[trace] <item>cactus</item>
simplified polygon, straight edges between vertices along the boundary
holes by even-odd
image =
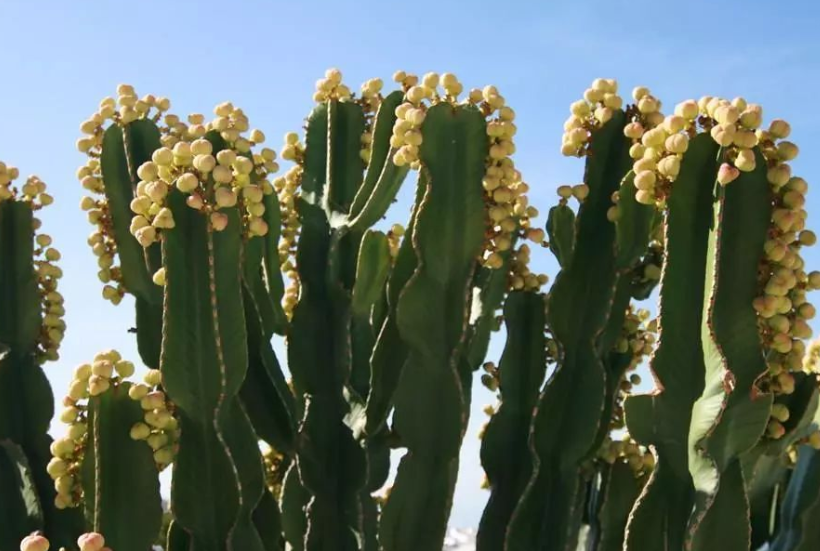
[[[52,202],[44,183],[34,175],[18,187],[13,184],[19,176],[18,169],[0,162],[0,445],[3,451],[0,461],[0,478],[2,482],[0,530],[0,549],[12,549],[27,534],[35,530],[45,531],[58,545],[70,545],[82,528],[82,517],[74,512],[61,510],[55,499],[54,485],[46,472],[46,466],[50,458],[49,447],[55,446],[47,433],[53,413],[53,396],[42,365],[58,358],[58,349],[65,331],[63,298],[57,287],[63,271],[56,265],[61,253],[52,246],[52,238],[40,230],[41,222],[34,214]]]
[[[303,133],[287,133],[280,158],[294,164],[279,178],[277,156],[241,109],[228,102],[216,106],[212,121],[195,112],[184,121],[170,112],[170,102],[121,85],[82,126],[78,149],[90,157],[77,176],[91,195],[80,202],[95,230],[87,240],[98,260],[103,297],[115,304],[133,295],[138,354],[148,372],[136,383],[136,366],[110,349],[75,369],[59,419],[69,426],[47,455],[50,394],[40,364],[55,358],[65,330],[56,251],[31,214],[51,201],[38,178],[12,189],[16,170],[0,164],[0,393],[0,550],[47,551],[50,544],[82,551],[145,549],[158,539],[168,550],[441,550],[458,474],[459,451],[468,424],[475,371],[498,399],[482,432],[481,459],[490,496],[478,532],[479,551],[571,551],[582,543],[588,551],[662,549],[749,549],[766,544],[779,551],[812,549],[820,426],[819,344],[806,345],[815,311],[805,294],[820,287],[820,272],[807,272],[800,250],[817,239],[806,227],[805,184],[787,165],[798,153],[784,120],[762,129],[762,109],[740,98],[687,100],[664,117],[661,101],[641,86],[626,106],[613,79],[597,79],[571,107],[560,151],[586,160],[583,184],[561,185],[543,230],[514,160],[515,113],[495,87],[465,91],[454,74],[394,74],[399,89],[386,94],[381,79],[370,79],[355,95],[333,68],[318,81]],[[543,248],[550,248],[561,267],[552,289],[540,291],[549,279],[530,270],[528,261]],[[416,186],[409,221],[383,223],[405,179]],[[491,333],[506,324],[506,340],[499,364],[486,360]],[[170,512],[162,514],[158,472],[172,468]],[[657,388],[646,394],[634,394],[646,361]],[[393,485],[387,487],[391,448],[404,450]],[[285,336],[286,362],[270,346],[273,335]],[[641,306],[659,285],[657,317]]]

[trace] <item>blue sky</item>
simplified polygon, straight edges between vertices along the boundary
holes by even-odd
[[[820,166],[820,137],[814,129],[820,120],[815,94],[820,86],[820,3],[808,0],[570,1],[523,0],[419,3],[311,1],[275,2],[236,0],[231,2],[146,0],[140,2],[1,0],[2,44],[0,55],[3,85],[0,95],[0,160],[19,167],[23,175],[36,173],[48,183],[57,203],[43,213],[44,225],[62,251],[68,330],[59,362],[45,366],[57,394],[64,393],[72,368],[102,349],[115,348],[137,360],[134,339],[126,333],[134,314],[128,300],[116,308],[101,300],[95,260],[84,241],[91,229],[78,207],[82,191],[73,174],[84,158],[74,147],[80,124],[119,83],[135,84],[138,93],[170,96],[174,113],[209,112],[216,103],[229,100],[246,110],[253,127],[261,128],[278,151],[284,132],[298,129],[312,105],[313,82],[329,67],[339,67],[352,88],[376,75],[388,81],[394,70],[455,72],[467,88],[494,83],[518,113],[515,161],[532,187],[531,202],[545,212],[554,202],[556,185],[579,181],[583,169],[579,161],[559,156],[561,126],[570,105],[596,77],[618,78],[625,96],[634,85],[648,85],[669,111],[677,101],[703,95],[741,96],[763,105],[765,119],[785,118],[793,124],[792,138],[803,152],[792,167],[810,182]],[[473,422],[467,434],[452,521],[457,526],[476,525],[487,494],[477,489],[481,478],[476,431],[485,418],[479,409],[492,398],[477,385]],[[547,251],[534,254],[535,267],[554,276],[555,266]],[[395,221],[406,221],[408,192],[393,211]],[[807,253],[808,265],[820,267],[817,254]],[[810,213],[818,207],[817,198],[808,195]],[[496,360],[501,347],[495,342],[490,355]]]

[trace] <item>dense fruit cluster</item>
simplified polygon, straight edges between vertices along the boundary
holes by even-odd
[[[117,248],[113,232],[113,224],[105,191],[100,160],[105,126],[108,121],[123,128],[132,122],[143,119],[158,121],[170,107],[170,101],[166,98],[158,98],[152,95],[147,95],[140,99],[130,85],[120,85],[117,90],[117,98],[107,97],[102,100],[97,111],[79,126],[84,136],[77,141],[77,149],[88,156],[87,162],[77,170],[77,176],[83,188],[92,194],[82,198],[80,206],[87,214],[88,220],[96,229],[90,235],[87,241],[98,261],[99,270],[98,277],[104,285],[102,293],[103,297],[114,304],[119,304],[125,293],[121,268],[116,262],[117,256]],[[127,148],[125,152],[129,159],[129,171],[133,173],[136,169]],[[130,134],[124,130],[123,134],[124,140],[130,140]]]
[[[564,133],[562,137],[561,154],[568,156],[583,156],[588,154],[592,132],[610,120],[614,112],[622,107],[624,101],[618,94],[618,84],[616,80],[599,78],[594,80],[590,88],[585,91],[583,98],[571,104],[570,109],[571,114],[564,124]]]
[[[36,355],[38,362],[54,361],[59,358],[58,350],[66,331],[64,300],[57,288],[63,273],[57,264],[61,257],[60,251],[52,246],[53,242],[51,236],[40,231],[41,223],[39,218],[33,216],[32,223],[34,234],[34,247],[33,267],[36,274],[41,305],[42,324],[38,340]],[[19,178],[19,170],[0,161],[0,201],[17,201],[28,204],[33,213],[53,203],[53,198],[46,191],[47,185],[37,176],[29,176],[24,184],[18,187],[14,186],[14,182]]]
[[[93,363],[80,365],[75,369],[67,396],[63,400],[64,408],[59,416],[60,421],[68,425],[67,435],[54,441],[51,446],[52,459],[47,466],[48,472],[54,480],[57,493],[54,504],[60,509],[79,506],[83,493],[80,476],[88,435],[88,416],[89,400],[107,391],[111,386],[120,384],[122,380],[134,373],[134,363],[123,360],[117,351],[112,350],[95,355]]]
[[[130,428],[130,437],[135,440],[144,440],[152,448],[155,463],[160,471],[165,469],[173,460],[177,452],[180,433],[178,421],[173,415],[174,406],[161,387],[162,381],[161,372],[156,369],[150,369],[144,377],[144,384],[134,384],[130,387],[128,392],[131,399],[139,402],[141,407],[145,413],[143,421],[137,423]]]
[[[641,377],[635,371],[649,355],[653,353],[658,331],[658,319],[650,319],[650,311],[643,309],[637,309],[631,304],[626,313],[621,334],[616,341],[613,352],[618,355],[628,355],[629,362],[625,369],[615,396],[608,434],[598,452],[598,459],[610,464],[618,460],[626,461],[635,472],[636,476],[643,476],[654,464],[654,458],[651,453],[634,442],[628,434],[623,432],[626,426],[623,407],[625,399],[631,394],[634,386],[641,384]],[[612,361],[620,361],[620,357]]]
[[[127,384],[130,398],[140,401],[145,413],[145,423],[139,423],[130,429],[131,438],[145,440],[154,449],[154,458],[160,471],[173,461],[178,434],[178,423],[171,413],[173,407],[162,392],[156,389],[161,381],[159,370],[150,370],[145,377],[146,384],[132,384],[125,381],[134,374],[135,367],[132,362],[124,360],[116,350],[110,350],[96,355],[92,363],[78,366],[75,370],[67,395],[63,400],[64,408],[59,416],[60,421],[68,425],[67,435],[53,442],[51,449],[53,459],[48,463],[47,471],[54,480],[57,493],[54,504],[60,509],[78,506],[81,502],[83,495],[81,472],[90,429],[88,415],[91,400],[114,388]]]
[[[290,161],[295,164],[283,175],[273,180],[273,186],[277,194],[281,215],[281,236],[278,245],[279,262],[281,270],[288,277],[289,282],[283,297],[283,308],[288,318],[291,318],[298,299],[300,288],[300,282],[296,264],[297,243],[300,232],[300,222],[297,206],[301,193],[301,185],[304,172],[305,154],[305,146],[299,140],[298,133],[290,132],[283,137],[285,142],[281,154],[283,160]]]
[[[265,473],[265,482],[268,489],[271,493],[278,501],[281,497],[284,480],[288,465],[287,460],[284,455],[273,448],[262,443],[262,454]]]
[[[102,137],[108,120],[122,128],[129,169],[134,178],[135,196],[130,206],[134,214],[129,231],[144,248],[160,240],[160,233],[175,227],[173,214],[165,202],[173,186],[186,195],[186,205],[208,216],[210,229],[222,231],[228,225],[228,216],[221,210],[240,206],[244,234],[249,237],[266,235],[268,228],[264,215],[263,197],[275,191],[266,176],[278,170],[275,151],[266,147],[254,154],[253,147],[264,142],[266,136],[258,130],[249,131],[249,121],[243,111],[226,102],[216,106],[214,119],[206,123],[203,114],[190,114],[186,125],[174,114],[164,114],[170,107],[170,101],[147,96],[139,100],[130,85],[119,85],[117,100],[106,98],[101,104],[99,111],[81,126],[81,130],[90,136],[79,141],[77,146],[91,158],[77,175],[86,189],[99,195],[104,195],[104,182],[99,159],[102,154]],[[115,266],[116,247],[106,198],[84,197],[80,205],[98,230],[88,238],[101,269],[99,277],[105,284],[103,297],[117,304],[126,290],[123,286],[120,268]],[[160,125],[162,147],[153,152],[151,160],[134,168],[129,145],[130,135],[126,125],[141,119],[149,119]],[[215,152],[213,139],[218,134],[226,146]],[[156,283],[162,284],[163,273],[154,277]],[[112,108],[117,104],[122,106],[119,112]]]

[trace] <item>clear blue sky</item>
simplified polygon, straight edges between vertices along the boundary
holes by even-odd
[[[455,72],[467,88],[494,83],[518,113],[517,164],[532,187],[531,201],[545,212],[554,201],[556,185],[580,180],[582,163],[559,156],[561,126],[569,106],[596,77],[617,77],[626,96],[634,85],[648,85],[669,111],[677,101],[703,95],[743,96],[764,106],[764,117],[789,119],[802,154],[792,167],[811,183],[820,166],[820,112],[816,95],[820,85],[820,3],[808,0],[570,1],[525,0],[450,2],[228,1],[73,1],[4,0],[0,3],[2,91],[0,95],[0,159],[20,168],[23,175],[36,173],[48,183],[57,203],[43,214],[45,227],[64,254],[62,289],[66,297],[68,330],[60,362],[46,366],[57,395],[64,393],[72,368],[102,349],[114,347],[137,360],[133,338],[126,333],[134,314],[128,300],[116,308],[101,300],[95,260],[84,241],[91,229],[78,207],[82,191],[73,174],[84,157],[74,149],[80,124],[119,83],[135,84],[138,93],[170,96],[174,113],[209,112],[215,104],[229,99],[248,113],[253,127],[262,128],[278,151],[284,132],[297,129],[310,109],[314,82],[329,66],[339,67],[351,88],[371,77],[389,78],[395,70]],[[467,435],[453,516],[454,526],[475,526],[487,495],[477,488],[481,478],[476,433],[484,418],[479,408],[491,398],[477,385],[473,423]],[[547,251],[534,256],[534,265],[554,276],[555,266]],[[395,221],[406,221],[408,193],[395,209]],[[808,265],[820,267],[817,254],[807,254]],[[817,210],[818,200],[809,194],[809,211]],[[501,347],[495,342],[490,356],[496,360]]]

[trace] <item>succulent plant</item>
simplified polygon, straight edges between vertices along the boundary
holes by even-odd
[[[453,501],[461,445],[468,426],[475,372],[498,399],[482,432],[481,459],[490,496],[476,536],[479,551],[574,551],[584,533],[586,550],[706,549],[751,550],[767,543],[778,551],[814,549],[819,438],[818,344],[806,345],[815,311],[805,294],[820,287],[820,272],[808,272],[800,250],[817,239],[806,227],[805,180],[792,176],[789,162],[798,155],[787,122],[775,120],[763,131],[762,108],[741,98],[686,100],[665,117],[660,100],[640,86],[626,105],[613,79],[597,79],[571,107],[560,151],[586,160],[583,183],[562,186],[542,228],[514,160],[515,112],[493,85],[468,91],[452,73],[394,74],[398,90],[385,94],[382,79],[369,79],[355,95],[333,68],[318,81],[303,133],[288,132],[279,158],[292,164],[281,177],[276,155],[242,110],[227,101],[214,108],[214,118],[170,114],[170,101],[120,86],[82,126],[78,148],[90,158],[77,175],[91,195],[80,202],[95,230],[90,237],[106,299],[117,305],[127,293],[134,297],[138,352],[147,374],[135,383],[136,365],[110,349],[75,369],[59,419],[68,424],[67,435],[51,444],[52,459],[41,454],[50,412],[35,406],[52,400],[38,363],[54,359],[64,332],[62,299],[56,291],[58,253],[37,230],[30,212],[51,201],[39,179],[30,179],[19,191],[8,186],[17,171],[0,169],[0,295],[17,317],[1,324],[0,393],[33,388],[0,404],[23,403],[38,415],[23,418],[0,408],[0,451],[0,548],[46,551],[50,544],[83,551],[144,551],[166,525],[165,548],[195,550],[416,551],[441,550]],[[415,184],[415,196],[407,223],[383,222],[406,179]],[[545,247],[553,252],[560,268],[554,284],[530,269],[530,259]],[[157,472],[171,467],[170,525],[164,519]],[[504,349],[498,365],[486,359],[491,333],[506,325]],[[285,337],[287,374],[270,344],[274,334]],[[639,395],[642,364],[648,363],[656,389]],[[660,304],[655,314],[641,305],[658,287]],[[405,450],[389,485],[391,449]],[[5,379],[18,371],[38,380]]]

